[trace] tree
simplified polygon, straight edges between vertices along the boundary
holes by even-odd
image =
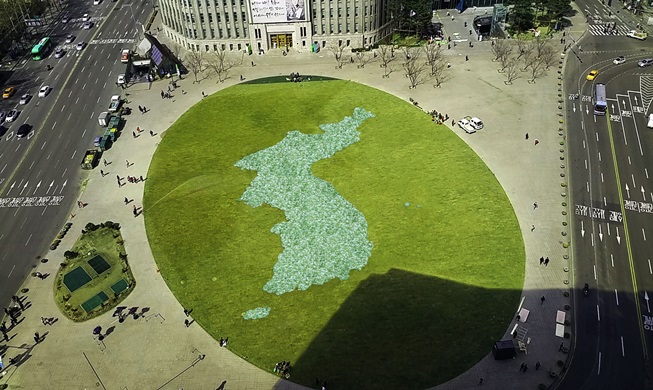
[[[393,46],[385,45],[381,45],[380,47],[379,45],[379,50],[380,66],[384,68],[386,68],[390,62],[391,62],[395,59],[394,55],[394,51],[392,47]]]
[[[508,41],[501,39],[495,40],[491,46],[491,50],[495,57],[493,61],[497,61],[504,62],[501,60],[509,56],[513,49],[513,47]]]
[[[442,46],[433,42],[424,46],[424,50],[426,55],[426,60],[427,64],[431,67],[431,75],[434,76],[436,69],[442,61]]]
[[[198,74],[202,73],[206,68],[206,62],[202,51],[188,51],[186,54],[186,64],[188,68],[193,74],[195,79],[193,83],[199,83]]]
[[[555,49],[550,45],[548,43],[542,50],[542,52],[540,56],[540,60],[542,61],[544,65],[546,70],[548,70],[557,63],[557,58]]]
[[[382,78],[389,78],[390,74],[396,70],[392,64],[389,64],[384,67],[384,73],[382,76]]]
[[[226,52],[224,49],[219,49],[213,53],[211,57],[207,62],[207,66],[218,76],[218,82],[224,82],[228,77],[228,73],[230,69],[234,67],[236,63],[227,59]]]
[[[569,14],[572,10],[571,1],[569,0],[545,0],[544,3],[547,9],[551,19],[558,21],[560,21],[565,15]]]
[[[535,16],[532,9],[532,4],[530,0],[509,0],[503,3],[507,6],[512,5],[514,6],[510,14],[511,14],[512,27],[519,32],[526,31],[534,27],[534,18]]]
[[[546,74],[545,64],[544,63],[541,59],[537,59],[530,67],[530,73],[531,78],[528,83],[535,83],[536,78],[538,78]]]
[[[427,64],[425,62],[419,61],[419,55],[420,51],[419,48],[411,47],[403,47],[404,57],[404,62],[403,66],[406,73],[406,77],[410,79],[410,88],[414,90],[417,86],[426,82],[428,78],[428,74],[425,73]]]
[[[408,30],[412,34],[419,35],[431,21],[432,17],[431,3],[423,0],[389,0],[388,5],[386,9],[389,14],[389,19],[396,21],[399,30]]]
[[[370,52],[360,51],[356,53],[356,58],[358,62],[357,68],[364,68],[367,63],[371,62],[374,58],[371,54]]]
[[[513,81],[519,78],[518,64],[516,59],[515,58],[511,58],[509,59],[508,59],[506,64],[504,67],[505,71],[504,74],[506,78],[505,84],[507,85],[511,85]]]
[[[448,68],[447,63],[444,59],[440,58],[435,63],[431,65],[431,74],[435,81],[434,87],[439,88],[443,82],[447,81],[450,77],[450,73],[445,70]]]
[[[347,47],[341,41],[337,46],[333,45],[329,45],[328,47],[329,51],[331,51],[337,63],[336,68],[337,69],[342,69],[343,64],[347,62],[346,61],[343,54],[344,50]]]

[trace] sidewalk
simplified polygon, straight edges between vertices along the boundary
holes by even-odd
[[[269,54],[246,57],[242,66],[233,69],[230,77],[225,83],[216,83],[215,76],[194,85],[192,74],[178,82],[175,98],[162,100],[159,93],[168,86],[166,80],[127,89],[134,112],[128,117],[124,135],[104,156],[111,164],[92,171],[80,200],[89,203],[86,208],[72,210],[73,232],[77,232],[88,222],[116,221],[120,224],[137,286],[122,305],[150,308],[144,317],[119,324],[108,314],[87,323],[76,324],[64,318],[53,303],[52,276],[44,280],[32,277],[24,283],[31,306],[14,333],[6,351],[0,351],[6,366],[10,358],[27,350],[27,356],[16,366],[9,366],[0,381],[13,387],[36,388],[179,389],[214,389],[225,381],[228,389],[298,389],[303,387],[279,379],[270,373],[255,367],[223,348],[196,323],[185,328],[183,310],[159,274],[149,247],[142,216],[134,218],[131,204],[142,205],[143,183],[127,184],[118,189],[115,176],[146,176],[151,157],[167,128],[186,110],[202,99],[202,92],[209,94],[238,83],[240,73],[248,80],[298,71],[302,74],[317,74],[351,80],[389,92],[406,100],[413,97],[426,110],[436,109],[456,119],[466,115],[479,116],[485,123],[485,129],[470,136],[456,127],[452,130],[468,143],[485,162],[505,189],[522,227],[527,254],[523,306],[531,311],[526,323],[520,323],[520,335],[527,342],[528,354],[520,353],[515,360],[497,361],[489,354],[471,369],[438,389],[461,389],[475,387],[482,376],[484,389],[536,389],[538,383],[552,384],[548,370],[561,371],[555,363],[568,357],[557,349],[562,339],[555,336],[555,316],[570,300],[563,296],[567,251],[562,248],[561,223],[565,221],[560,174],[565,172],[560,157],[559,118],[557,114],[557,74],[555,68],[534,84],[527,83],[525,76],[508,86],[492,61],[489,42],[475,42],[473,49],[462,43],[445,53],[452,65],[452,77],[439,88],[426,84],[412,90],[400,70],[382,79],[383,70],[374,62],[360,69],[350,63],[337,70],[331,53],[325,50],[318,54],[292,52],[286,57]],[[35,270],[54,275],[66,249],[77,239],[77,234],[68,234],[57,250],[48,255],[49,261]],[[453,21],[440,14],[446,31],[453,31],[473,15],[461,14]],[[115,329],[102,343],[92,339],[92,329],[97,325]],[[41,317],[59,317],[59,322],[49,327],[41,324]],[[33,332],[44,334],[45,339],[34,347]],[[552,261],[546,268],[537,262],[541,256],[549,257]],[[137,126],[144,130],[137,139],[128,136]],[[518,369],[525,361],[531,370],[524,374]],[[150,110],[142,116],[135,108],[145,106]],[[515,324],[514,320],[506,330],[506,339]],[[126,197],[135,201],[127,205],[122,201]],[[540,371],[534,370],[537,361],[541,363]],[[547,296],[544,305],[539,300],[542,295]],[[102,178],[98,169],[108,174]]]

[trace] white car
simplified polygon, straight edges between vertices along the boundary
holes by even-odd
[[[83,15],[82,20],[82,21],[87,22],[85,21],[89,21],[90,18],[88,13],[87,13]]]
[[[99,5],[101,2],[101,0],[94,0],[93,3],[95,5]]]
[[[74,41],[75,37],[71,34],[69,34],[66,38],[65,43],[72,43]]]
[[[56,49],[54,53],[55,58],[60,58],[64,56],[65,54],[65,52],[63,48],[60,47]]]
[[[649,128],[653,128],[653,112],[651,115],[650,113],[649,120],[647,126]]]
[[[31,98],[31,95],[27,94],[23,94],[20,99],[19,104],[27,104]]]
[[[13,122],[18,116],[20,112],[20,111],[16,109],[13,109],[8,112],[8,113],[5,120],[7,122]]]
[[[39,98],[40,97],[45,97],[50,93],[51,89],[51,87],[47,86],[42,86],[38,93]]]
[[[647,37],[647,33],[645,32],[640,32],[636,30],[632,30],[625,34],[629,37],[640,40],[645,40]]]
[[[649,59],[643,59],[638,62],[638,66],[641,67],[645,67],[653,65],[653,59],[651,58],[647,58]]]
[[[618,56],[620,57],[616,57],[613,61],[613,64],[618,65],[622,64],[626,62],[626,60],[624,56]]]
[[[68,23],[69,19],[69,17],[68,16],[64,16],[62,19],[62,23],[64,24]]]
[[[125,77],[125,74],[119,74],[117,78],[117,82],[120,86],[121,85],[126,83]]]
[[[475,133],[477,131],[471,126],[470,121],[471,117],[467,117],[460,119],[457,123],[460,128],[463,129],[466,133],[471,134]]]
[[[480,130],[484,127],[483,123],[480,119],[476,117],[472,117],[469,121],[471,126],[476,130]]]
[[[76,50],[79,51],[83,50],[85,46],[85,43],[83,42],[78,42],[76,46]]]
[[[89,22],[84,22],[83,25],[83,29],[87,30],[92,28],[93,24],[92,22],[88,21]]]

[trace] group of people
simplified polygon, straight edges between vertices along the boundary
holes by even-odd
[[[222,347],[226,347],[228,342],[228,337],[226,338],[220,338],[219,342],[219,346]]]
[[[299,82],[303,81],[303,79],[300,75],[299,72],[292,72],[290,75],[288,80],[292,82]]]
[[[438,124],[442,124],[449,119],[449,118],[448,114],[444,114],[440,113],[435,110],[430,111],[432,112],[427,113],[432,117],[432,121],[437,123]]]
[[[287,379],[290,378],[291,365],[289,361],[282,361],[275,364],[274,371],[275,373]]]

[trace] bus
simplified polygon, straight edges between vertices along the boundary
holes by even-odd
[[[48,51],[50,47],[51,43],[51,41],[49,37],[45,37],[41,39],[39,43],[32,48],[32,52],[33,60],[38,61],[44,58]]]
[[[601,83],[596,83],[594,91],[594,115],[599,115],[601,116],[606,115],[607,106],[606,93],[605,85]]]

